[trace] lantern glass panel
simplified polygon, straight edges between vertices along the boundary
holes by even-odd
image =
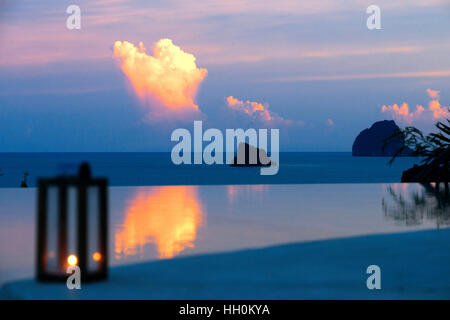
[[[100,267],[99,263],[101,259],[99,237],[100,222],[99,207],[99,190],[97,186],[90,186],[87,191],[88,201],[87,200],[88,234],[88,243],[87,266],[89,272],[98,272]]]
[[[58,232],[58,189],[55,187],[49,187],[47,194],[47,218],[45,222],[47,231],[45,259],[46,269],[51,273],[58,273]]]
[[[67,245],[68,251],[68,255],[74,254],[78,257],[79,256],[78,252],[77,243],[78,221],[77,216],[77,203],[78,193],[77,188],[73,186],[69,186],[68,191],[67,202],[68,226]]]

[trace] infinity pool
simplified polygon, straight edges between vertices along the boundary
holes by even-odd
[[[300,185],[259,185],[114,187],[109,188],[109,236],[110,266],[205,253],[218,252],[268,246],[277,244],[362,235],[444,227],[450,223],[449,212],[429,190],[418,184],[304,184]],[[0,189],[0,284],[19,278],[32,277],[34,273],[36,201],[36,189]]]

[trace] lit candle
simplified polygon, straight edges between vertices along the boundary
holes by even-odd
[[[72,254],[73,255],[69,255],[67,259],[68,264],[72,266],[76,265],[77,264],[77,260],[78,260],[76,256]]]
[[[92,257],[94,261],[100,261],[101,259],[101,254],[99,252],[95,252]]]

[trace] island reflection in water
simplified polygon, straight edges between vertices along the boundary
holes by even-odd
[[[137,188],[135,195],[128,200],[123,223],[115,233],[115,257],[120,260],[123,256],[136,255],[141,256],[144,248],[147,244],[155,243],[159,258],[171,258],[187,248],[193,248],[198,229],[202,225],[204,217],[202,205],[198,198],[196,186],[164,186],[151,188]]]
[[[448,190],[448,186],[443,183],[440,184],[432,183],[426,184],[397,184],[387,185],[385,191],[385,195],[382,200],[382,207],[385,217],[391,219],[400,224],[404,224],[408,226],[420,225],[426,221],[435,221],[437,228],[450,225],[450,199]]]

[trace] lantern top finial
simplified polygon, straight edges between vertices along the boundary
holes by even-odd
[[[80,166],[79,171],[79,175],[80,179],[90,179],[91,177],[91,170],[89,164],[87,162],[83,162]]]

